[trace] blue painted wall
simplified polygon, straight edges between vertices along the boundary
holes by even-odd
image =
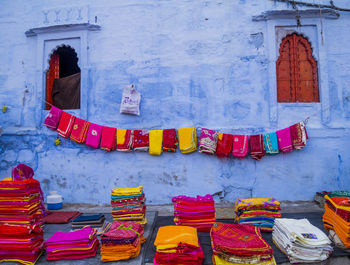
[[[265,21],[253,21],[252,17],[271,10],[294,10],[290,6],[262,0],[246,1],[192,1],[188,0],[168,1],[149,0],[145,1],[76,1],[75,5],[88,5],[88,13],[81,15],[91,24],[102,26],[98,31],[88,31],[80,53],[84,80],[82,85],[83,107],[77,115],[98,124],[131,129],[155,129],[194,126],[206,127],[228,133],[251,134],[275,131],[312,115],[308,127],[310,139],[306,148],[291,153],[265,157],[259,162],[250,159],[221,159],[196,152],[189,155],[165,153],[158,157],[136,152],[128,153],[98,151],[63,138],[61,146],[54,146],[55,134],[42,125],[46,113],[43,109],[43,71],[47,60],[44,50],[39,44],[43,35],[28,37],[24,34],[28,29],[45,26],[45,10],[63,10],[71,5],[73,1],[3,1],[0,11],[0,106],[7,105],[9,111],[0,114],[0,126],[4,129],[0,141],[0,178],[10,176],[11,168],[19,163],[26,163],[35,169],[35,177],[41,181],[44,192],[57,189],[68,203],[109,203],[111,188],[144,185],[148,204],[170,203],[173,195],[215,194],[216,201],[233,201],[236,197],[273,196],[280,200],[311,200],[316,191],[343,189],[350,189],[350,145],[349,141],[350,115],[350,14],[340,13],[339,19],[313,18],[301,21],[314,26],[297,28],[312,42],[315,57],[318,61],[321,102],[305,104],[276,104],[274,63],[278,48],[277,25],[296,27],[295,19],[276,19]],[[123,86],[133,82],[142,96],[140,116],[121,115],[119,110]],[[50,26],[66,24],[65,20],[55,21],[48,15]],[[53,30],[50,36],[54,39],[61,36]],[[350,1],[343,1],[342,6],[350,6]]]

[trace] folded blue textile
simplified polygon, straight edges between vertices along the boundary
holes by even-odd
[[[93,215],[82,215],[70,221],[73,222],[80,222],[93,221],[97,221],[104,217],[104,215],[102,214],[97,214]]]

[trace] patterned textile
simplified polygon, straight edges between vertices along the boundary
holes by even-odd
[[[305,125],[303,121],[301,122],[300,122],[291,126],[290,127],[292,142],[295,149],[299,150],[306,146],[306,140],[308,140],[308,136],[307,134]]]
[[[290,127],[283,129],[276,132],[278,140],[279,150],[281,150],[283,152],[289,152],[293,150],[293,146],[292,144]]]
[[[132,130],[120,129],[118,129],[117,132],[116,137],[117,147],[117,151],[128,152],[132,151],[134,140],[133,142],[134,134]]]
[[[78,143],[85,143],[87,135],[88,130],[90,125],[90,122],[77,118],[75,118],[75,120],[70,137],[70,139]]]
[[[180,225],[196,227],[198,231],[209,232],[211,227],[216,220],[215,207],[214,201],[213,197],[209,194],[203,196],[192,197],[182,196],[177,196],[172,198],[172,202],[174,203],[174,221],[176,225]]]
[[[85,144],[93,148],[98,148],[99,146],[103,127],[100,125],[95,124],[91,123],[88,131],[87,136],[86,142]]]
[[[264,139],[263,135],[251,135],[250,138],[250,153],[253,159],[257,160],[259,161],[265,154],[264,143]]]
[[[235,157],[240,158],[244,158],[248,153],[249,146],[248,139],[248,135],[233,135],[233,146],[232,155]]]
[[[278,143],[277,136],[276,132],[272,132],[274,133],[268,133],[264,135],[264,145],[266,153],[271,154],[275,154],[279,153]]]
[[[135,151],[143,151],[147,152],[149,148],[149,135],[148,131],[144,130],[134,130],[134,141],[133,146]]]
[[[178,144],[177,136],[176,131],[175,129],[167,129],[163,130],[163,151],[170,152],[176,152],[176,151]]]
[[[228,134],[218,133],[218,139],[216,153],[218,157],[229,157],[230,154],[232,150],[233,139],[233,135]]]
[[[237,256],[242,256],[248,258],[249,256],[252,257],[260,256],[269,257],[271,261],[273,258],[273,250],[268,244],[262,237],[259,228],[255,226],[246,224],[230,224],[216,222],[213,226],[210,232],[211,242],[212,247],[213,251],[213,256],[224,257],[228,260],[230,257],[237,258]],[[260,258],[257,259],[261,260]]]
[[[204,128],[203,128],[201,132],[200,138],[199,141],[199,152],[201,153],[214,154],[216,150],[218,138],[218,134],[216,131]]]
[[[66,112],[62,111],[61,119],[60,120],[57,130],[58,134],[64,138],[68,138],[70,136],[73,126],[75,120],[75,116],[72,115]]]
[[[101,141],[100,148],[107,151],[111,151],[115,149],[115,142],[116,128],[108,127],[104,126],[102,129]]]
[[[24,164],[19,164],[12,169],[11,177],[12,175],[12,180],[16,180],[17,181],[29,179],[33,178],[34,174],[34,172],[32,168]]]
[[[62,110],[54,106],[52,106],[49,113],[48,114],[45,120],[44,124],[45,124],[47,128],[49,128],[53,130],[56,130],[60,121],[61,116],[62,114]]]
[[[163,130],[150,130],[149,133],[149,154],[154,155],[158,155],[162,154],[162,150],[163,134]]]
[[[178,129],[179,143],[179,148],[182,153],[189,153],[193,152],[197,150],[197,135],[196,128],[194,127],[190,127],[186,128],[182,128]]]
[[[241,224],[249,224],[254,225],[260,228],[264,232],[271,232],[274,224],[275,218],[281,218],[280,207],[280,202],[271,196],[270,198],[255,198],[241,199],[237,199],[235,203],[235,222]]]
[[[143,186],[132,188],[117,188],[112,190],[111,194],[111,198],[112,212],[113,220],[118,221],[133,221],[137,222],[141,224],[146,224],[147,222],[146,216],[145,195],[143,192]]]

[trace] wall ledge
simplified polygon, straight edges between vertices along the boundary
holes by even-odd
[[[265,11],[259,15],[251,17],[253,21],[264,21],[278,19],[294,19],[294,18],[299,15],[301,19],[302,18],[319,18],[321,14],[322,18],[329,19],[337,19],[341,16],[340,15],[339,13],[331,9],[322,9],[321,13],[318,9],[308,9],[306,10],[279,10]]]
[[[27,37],[31,37],[36,36],[39,34],[56,32],[69,31],[85,30],[92,31],[96,31],[101,30],[101,26],[99,25],[87,23],[83,23],[79,24],[69,24],[50,26],[44,27],[32,28],[26,31],[25,34]]]

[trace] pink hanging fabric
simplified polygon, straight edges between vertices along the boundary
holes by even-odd
[[[248,154],[249,146],[249,140],[248,135],[233,135],[233,146],[232,155],[235,157],[239,158],[243,158]]]
[[[278,141],[279,149],[280,150],[283,152],[289,152],[293,150],[293,146],[292,144],[290,127],[284,129],[276,131]]]
[[[91,123],[87,134],[86,145],[87,145],[93,148],[98,148],[99,146],[102,133],[102,128],[104,128],[100,125]]]
[[[62,110],[54,106],[52,106],[49,113],[48,114],[46,118],[44,123],[47,128],[54,130],[56,130],[60,121],[61,116],[62,114]]]

